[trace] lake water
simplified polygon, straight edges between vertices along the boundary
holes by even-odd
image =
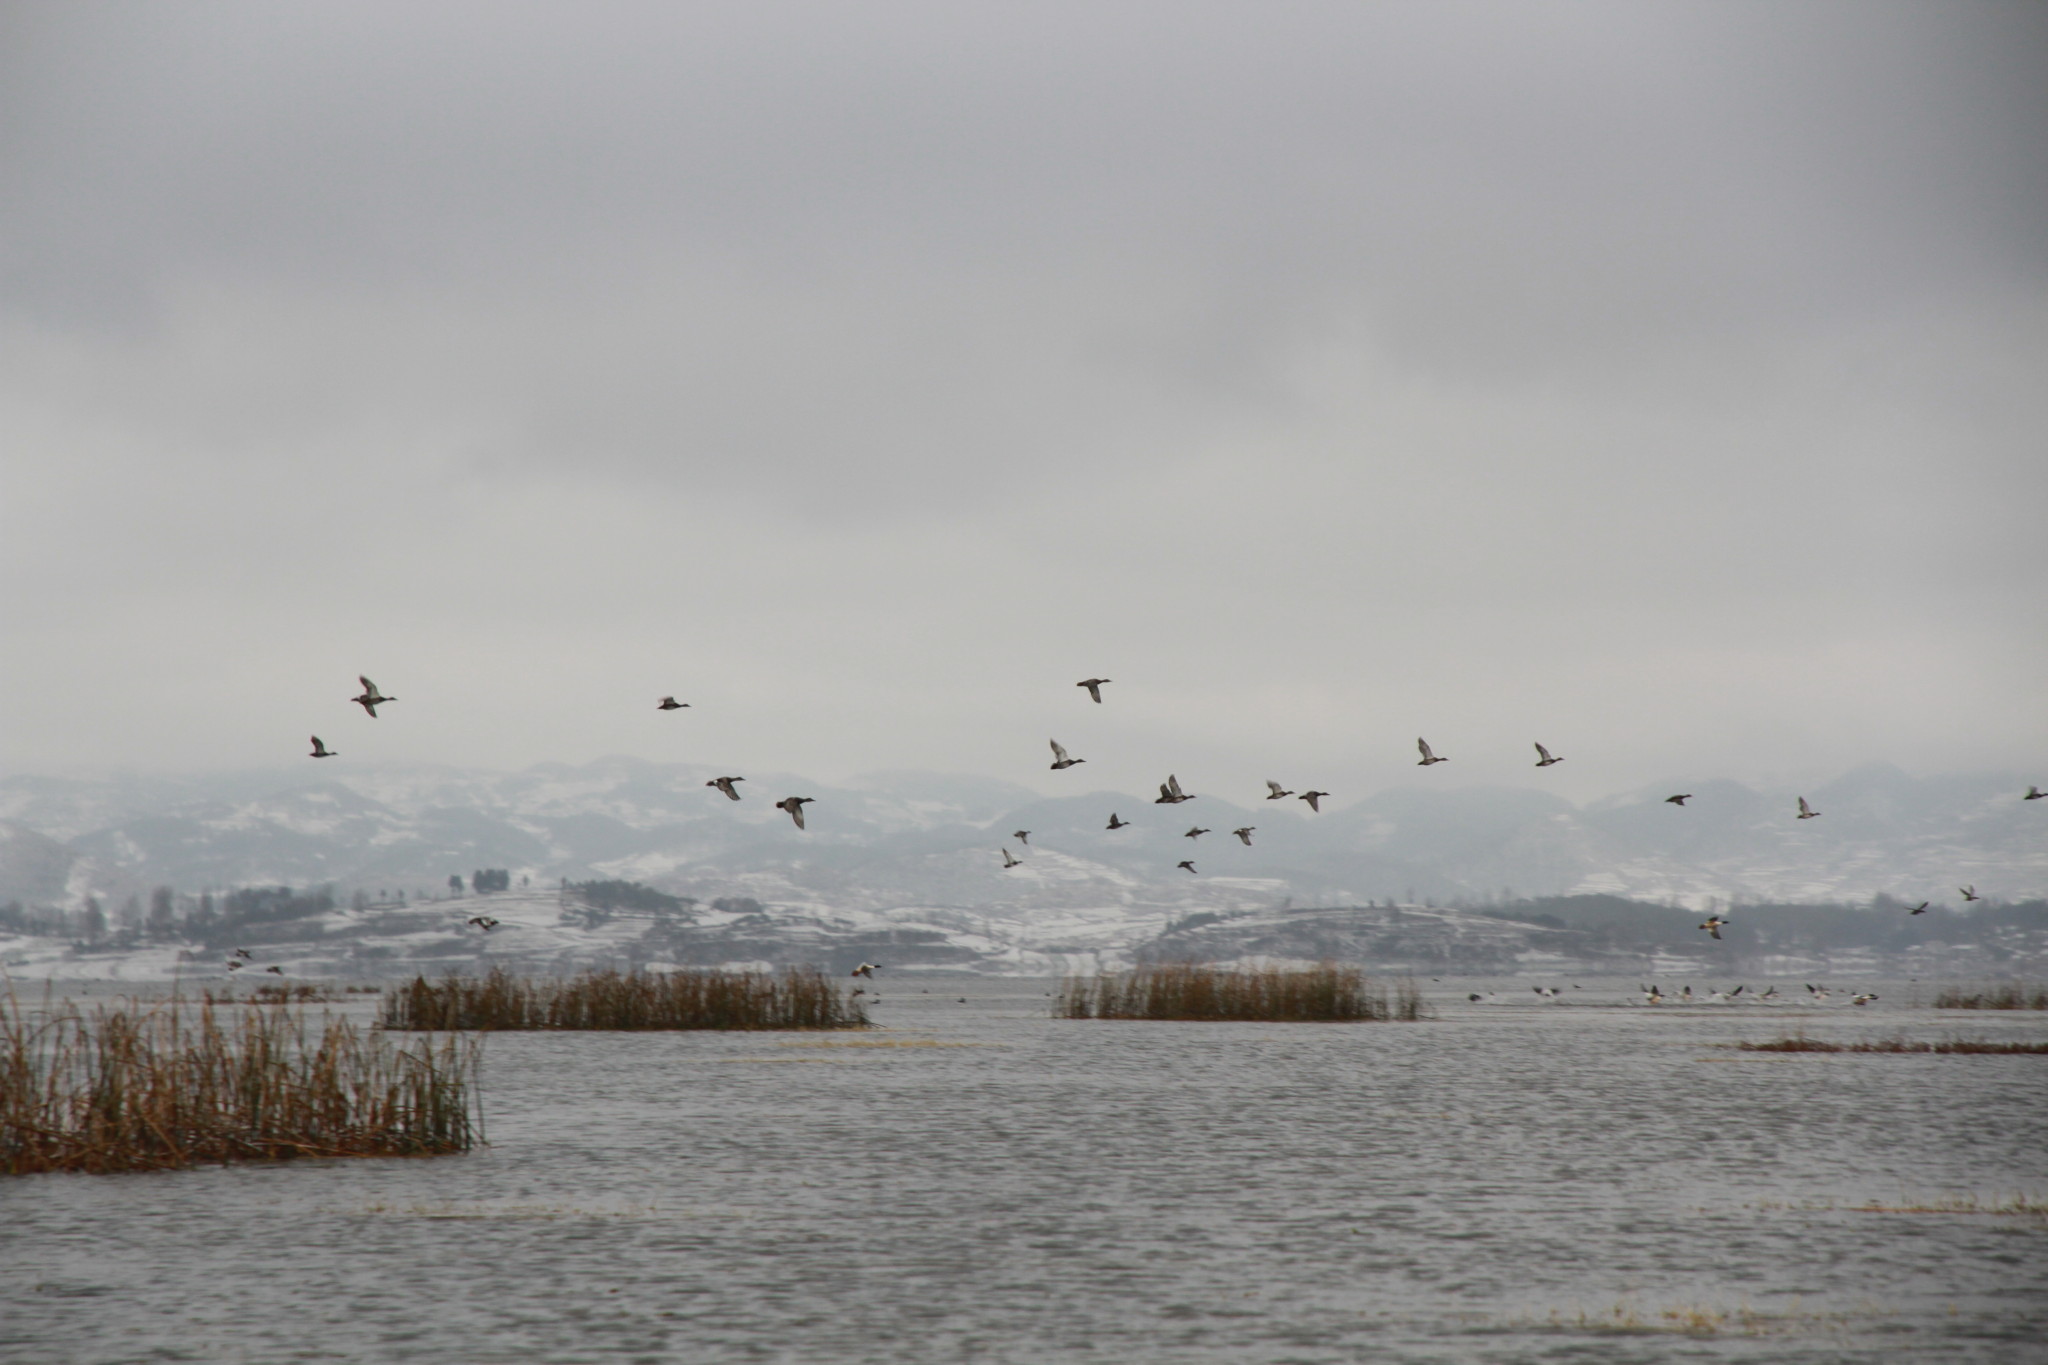
[[[1556,1006],[1500,981],[1501,1002],[1468,1004],[1465,982],[1424,983],[1439,1018],[1419,1024],[1292,1026],[1054,1021],[1042,981],[886,977],[868,1034],[497,1034],[485,1043],[488,1148],[460,1157],[0,1180],[0,1360],[12,1362],[627,1362],[2048,1361],[2048,1217],[1859,1209],[2048,1196],[2048,1056],[1745,1055],[1721,1045],[1801,1027],[1815,1037],[2048,1038],[2048,1016],[1913,1010],[1905,983],[1870,1007],[1621,1008],[1624,983],[1591,983]]]

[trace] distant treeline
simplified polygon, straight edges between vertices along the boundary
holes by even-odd
[[[1974,945],[1998,954],[2000,937],[2048,930],[2048,900],[1980,905],[1964,912],[1935,907],[1913,916],[1907,903],[1883,896],[1864,904],[1737,903],[1716,912],[1726,918],[1721,937],[1735,952],[1788,953],[1859,948],[1892,953],[1932,944]],[[1598,946],[1635,951],[1687,940],[1696,932],[1703,913],[1601,894],[1527,899],[1476,911],[1491,918],[1577,930],[1591,935]]]

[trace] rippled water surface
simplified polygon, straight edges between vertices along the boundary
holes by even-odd
[[[1453,983],[1427,986],[1441,1017],[1421,1024],[1300,1026],[1070,1022],[1047,1018],[1049,983],[896,979],[867,1034],[499,1034],[486,1042],[488,1149],[435,1160],[324,1162],[118,1177],[37,1177],[0,1182],[0,1360],[41,1362],[1184,1361],[2037,1361],[2048,1359],[2048,1218],[1899,1207],[2048,1196],[2048,1056],[1754,1055],[1720,1045],[1801,1027],[1814,1036],[2048,1038],[2048,1017],[1907,1010],[1903,985],[1872,1008],[1620,1008],[1614,983],[1556,1004],[1468,1004]]]

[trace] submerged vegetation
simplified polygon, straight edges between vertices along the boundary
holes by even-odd
[[[1951,986],[1942,988],[1933,1002],[1933,1007],[1939,1009],[2011,1010],[2048,1010],[2048,987],[2037,985],[2031,987],[2009,982],[1974,990]]]
[[[496,968],[483,978],[451,976],[431,983],[422,978],[386,992],[381,1023],[386,1029],[523,1030],[843,1029],[864,1027],[869,1023],[861,1004],[815,968],[793,968],[781,973],[696,970],[667,973],[587,971],[567,979],[517,979]]]
[[[465,1151],[481,1138],[474,1086],[477,1054],[474,1040],[452,1037],[401,1045],[329,1017],[313,1025],[301,1010],[255,1005],[236,1012],[176,1000],[154,1006],[122,1001],[85,1012],[68,1000],[31,1011],[9,996],[0,1000],[0,1173],[135,1171],[296,1157],[413,1156]]]
[[[1414,982],[1399,982],[1391,1004],[1385,988],[1368,980],[1359,969],[1326,963],[1307,969],[1226,970],[1186,964],[1141,966],[1126,973],[1106,973],[1063,981],[1053,1009],[1057,1018],[1211,1021],[1346,1022],[1420,1019],[1423,1006]]]
[[[1784,1036],[1769,1042],[1738,1042],[1735,1047],[1743,1051],[1791,1053],[1914,1053],[2007,1055],[2048,1054],[2048,1042],[2000,1042],[1954,1039],[1935,1042],[1911,1041],[1901,1038],[1845,1043],[1828,1042],[1810,1038],[1802,1034]]]

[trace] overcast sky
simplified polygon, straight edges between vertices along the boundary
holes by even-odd
[[[1086,786],[1316,784],[1347,800],[1411,780],[1418,734],[1453,758],[1426,780],[1543,784],[1578,799],[1689,773],[1814,783],[1865,762],[2048,775],[2048,14],[2043,4],[877,3],[843,4],[56,4],[0,5],[1,773],[290,764],[317,731],[348,765],[429,761],[499,767],[627,753],[817,776],[913,766]],[[359,671],[402,699],[373,722],[347,703]],[[1049,774],[1049,736],[1091,765]],[[1072,683],[1114,678],[1097,708]],[[1535,773],[1532,740],[1568,757]]]

